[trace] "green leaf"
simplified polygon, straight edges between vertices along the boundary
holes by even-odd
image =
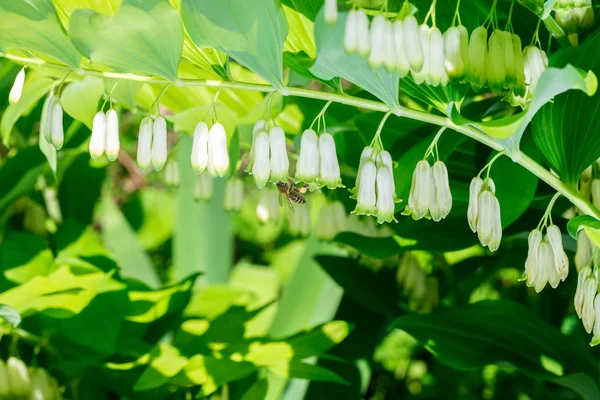
[[[268,380],[264,379],[260,379],[253,384],[250,388],[243,396],[240,400],[262,400],[266,399],[267,392],[269,387]]]
[[[51,79],[32,72],[27,74],[22,96],[19,101],[13,105],[9,105],[3,114],[0,123],[0,133],[2,137],[2,141],[5,146],[9,145],[11,133],[16,122],[21,116],[28,115],[35,107],[41,98],[49,92],[55,82]]]
[[[73,118],[82,122],[91,129],[94,116],[99,109],[99,102],[104,92],[104,82],[99,78],[91,76],[87,76],[81,81],[75,81],[66,86],[62,91],[61,96],[61,104],[65,112]]]
[[[314,328],[307,332],[299,334],[285,340],[293,348],[293,357],[297,359],[303,359],[312,356],[318,356],[323,354],[336,345],[340,343],[346,338],[353,328],[352,325],[344,321],[331,321]]]
[[[51,0],[34,0],[22,1],[2,0],[0,4],[0,24],[3,32],[0,38],[0,49],[6,51],[12,49],[25,49],[40,53],[62,62],[74,69],[79,67],[81,57],[68,39],[59,23],[54,6]]]
[[[15,328],[19,325],[21,321],[21,317],[20,315],[16,310],[9,306],[4,304],[0,304],[0,319],[3,319]]]
[[[584,229],[587,235],[593,242],[596,246],[600,246],[600,221],[591,216],[583,215],[570,220],[567,225],[567,229],[570,235],[575,239],[577,239],[577,233],[582,229]]]
[[[277,88],[284,88],[283,78],[282,50],[284,42],[288,32],[288,25],[282,8],[278,1],[264,0],[225,0],[221,2],[215,2],[211,0],[181,0],[181,12],[185,26],[193,42],[200,48],[211,47],[223,52],[265,79]]]
[[[179,351],[175,348],[167,344],[160,344],[156,350],[152,352],[150,363],[136,382],[134,387],[134,391],[144,391],[154,389],[162,386],[169,382],[169,379],[178,374],[188,363],[188,359],[180,355]]]
[[[126,319],[133,322],[140,323],[147,323],[152,322],[176,310],[181,310],[188,303],[196,276],[185,280],[181,283],[156,290],[148,290],[144,291],[138,290],[131,290],[128,295],[131,301],[131,304],[127,312]]]
[[[136,97],[144,85],[143,83],[130,80],[121,80],[104,78],[105,88],[108,92],[112,92],[111,98],[121,105],[130,110],[135,110],[136,106]]]
[[[179,13],[167,1],[159,0],[138,1],[134,0],[124,0],[115,16],[107,17],[93,10],[77,9],[72,13],[69,26],[69,35],[77,50],[91,60],[106,65],[119,72],[152,75],[158,75],[173,81],[177,80],[177,71],[183,47],[183,29]]]
[[[282,368],[278,370],[270,369],[276,375],[285,377],[315,381],[333,382],[345,385],[349,385],[349,383],[336,373],[318,365],[313,365],[302,362],[296,361],[290,363],[286,368]]]
[[[8,280],[18,284],[23,283],[38,275],[45,275],[50,272],[54,262],[54,257],[46,242],[40,236],[30,233],[15,231],[9,231],[4,238],[0,251],[0,264],[2,267],[2,272]]]
[[[366,256],[377,259],[387,259],[398,254],[402,251],[401,247],[397,241],[392,237],[379,238],[363,236],[359,234],[351,232],[342,232],[335,237],[335,241],[343,243],[356,249]]]
[[[501,300],[497,301],[483,301],[461,308],[425,315],[414,314],[403,316],[395,320],[393,327],[404,330],[416,339],[443,362],[458,370],[475,370],[489,364],[509,363],[535,379],[552,379],[567,373],[584,372],[596,376],[597,366],[586,345],[574,338],[564,336],[557,329],[538,319],[519,304],[511,301]]]
[[[315,22],[315,33],[317,49],[317,58],[315,63],[310,69],[311,73],[324,80],[330,80],[336,77],[341,77],[368,91],[388,105],[393,111],[399,111],[398,91],[399,75],[395,73],[390,73],[382,67],[376,71],[371,70],[366,59],[357,54],[348,55],[344,49],[344,41],[345,23],[347,16],[347,12],[339,12],[336,25],[329,25],[324,22],[324,18],[321,11]]]
[[[595,380],[590,375],[583,373],[574,373],[576,374],[571,374],[558,378],[552,380],[553,383],[566,387],[571,389],[581,396],[585,400],[592,400],[600,398],[600,390]]]

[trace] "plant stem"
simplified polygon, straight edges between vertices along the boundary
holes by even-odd
[[[324,92],[302,88],[288,87],[283,90],[287,95],[330,101],[368,110],[387,113],[391,111],[399,116],[448,128],[465,135],[497,151],[504,151],[502,145],[483,131],[474,127],[466,125],[458,125],[446,117],[406,108],[398,110],[393,110],[385,104],[381,102],[354,97],[343,94]],[[600,220],[600,211],[581,195],[576,188],[569,186],[524,153],[519,151],[512,159],[569,199],[569,201],[583,212]],[[179,79],[175,84],[179,86],[195,86],[246,90],[267,93],[276,92],[277,89],[269,85],[229,81],[186,79]],[[152,84],[168,84],[169,80],[162,78],[152,78],[136,74],[107,72],[82,68],[76,72],[80,75],[88,75],[137,81]],[[27,64],[35,64],[45,67],[63,70],[70,70],[69,66],[47,62],[43,60],[0,53],[4,57],[17,62]]]

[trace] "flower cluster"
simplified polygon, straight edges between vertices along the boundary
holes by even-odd
[[[38,399],[51,400],[61,398],[58,382],[46,372],[44,368],[27,367],[24,362],[14,357],[9,357],[7,361],[0,360],[0,398],[5,399]]]
[[[212,177],[223,177],[229,171],[229,158],[227,144],[227,136],[224,128],[222,124],[215,122],[209,130],[208,125],[204,122],[199,122],[194,129],[193,142],[191,154],[191,162],[193,170],[196,174],[201,175],[206,169]]]
[[[343,204],[339,201],[334,201],[334,202],[324,205],[320,211],[318,221],[315,230],[315,234],[318,239],[326,241],[332,241],[338,233],[347,231],[347,213]]]
[[[592,6],[592,0],[556,0],[553,6],[555,14],[555,21],[569,34],[576,34],[581,30],[589,28],[593,25],[594,19],[594,12]]]
[[[402,286],[404,294],[410,299],[410,307],[414,310],[423,313],[430,313],[439,301],[439,285],[437,279],[433,277],[428,277],[420,264],[419,259],[422,258],[422,254],[418,252],[408,252],[403,255],[396,275],[398,284]]]
[[[414,172],[408,201],[408,205],[403,214],[410,215],[416,220],[424,218],[430,218],[437,222],[446,217],[452,209],[452,197],[449,185],[449,181],[447,169],[444,163],[438,160],[431,167],[427,160],[422,160],[418,162]]]
[[[307,203],[301,206],[295,208],[292,212],[288,213],[288,231],[292,236],[301,237],[306,237],[311,233],[312,227],[310,204]]]
[[[93,118],[91,138],[89,144],[89,150],[91,158],[95,161],[99,160],[105,153],[108,161],[114,161],[118,156],[120,149],[118,115],[114,109],[110,109],[105,113],[101,111],[97,112]]]
[[[470,184],[468,209],[467,212],[468,222],[472,231],[477,233],[482,246],[487,246],[490,251],[496,251],[499,247],[502,236],[502,228],[500,206],[499,202],[495,195],[495,185],[492,179],[488,177],[483,181],[479,176],[472,179]]]
[[[166,185],[170,187],[175,188],[179,187],[180,183],[180,172],[178,163],[174,160],[170,160],[166,165],[164,175],[164,180]]]
[[[560,282],[565,280],[568,274],[569,264],[568,258],[563,248],[560,229],[556,225],[552,224],[546,230],[545,236],[540,229],[536,229],[531,232],[528,238],[528,255],[525,265],[525,271],[522,279],[526,279],[527,285],[534,288],[539,293],[548,282],[552,288],[556,288]]]
[[[391,155],[387,151],[371,146],[367,146],[361,153],[358,172],[355,187],[352,192],[357,201],[356,209],[351,213],[359,215],[368,215],[377,216],[379,223],[396,221],[394,216],[395,204],[398,201],[395,190],[395,185],[393,173],[393,165]]]
[[[143,170],[149,168],[150,162],[156,171],[162,170],[166,163],[168,155],[167,144],[167,127],[165,118],[160,116],[153,120],[147,116],[141,120],[138,137],[137,162],[139,167]]]
[[[273,126],[269,132],[267,122],[261,119],[255,123],[253,130],[253,140],[248,168],[254,177],[256,185],[259,189],[263,188],[269,180],[276,182],[280,181],[287,182],[289,171],[289,161],[285,133],[281,127],[277,126]]]
[[[210,201],[214,193],[214,187],[213,178],[208,171],[204,171],[197,177],[194,189],[194,197],[196,201]]]
[[[241,210],[243,204],[244,194],[244,186],[243,181],[239,178],[233,178],[227,181],[225,189],[224,202],[224,209],[228,211],[237,212]]]
[[[600,294],[597,293],[599,280],[597,267],[588,265],[584,267],[579,271],[576,292],[574,299],[574,305],[576,313],[583,323],[585,330],[589,333],[593,332],[593,337],[591,345],[596,345],[600,343],[600,314]]]
[[[295,180],[309,184],[312,188],[326,186],[331,189],[339,187],[343,187],[339,164],[337,157],[335,141],[330,133],[323,133],[318,137],[315,131],[311,129],[306,129],[301,136],[300,150],[298,160],[296,165]]]

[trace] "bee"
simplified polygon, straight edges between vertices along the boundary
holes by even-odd
[[[289,182],[285,182],[279,181],[276,185],[279,192],[279,202],[280,206],[283,206],[282,197],[285,197],[290,208],[293,212],[293,202],[299,204],[303,204],[307,202],[303,195],[307,190],[309,186],[308,184],[304,184],[304,185],[300,187],[296,187],[295,183],[290,179]]]

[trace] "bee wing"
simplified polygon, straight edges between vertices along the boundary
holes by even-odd
[[[282,207],[283,206],[282,195],[283,194],[279,193],[278,200],[280,207]]]
[[[289,207],[292,212],[294,212],[294,209],[293,204],[290,198],[288,197],[286,197]]]

